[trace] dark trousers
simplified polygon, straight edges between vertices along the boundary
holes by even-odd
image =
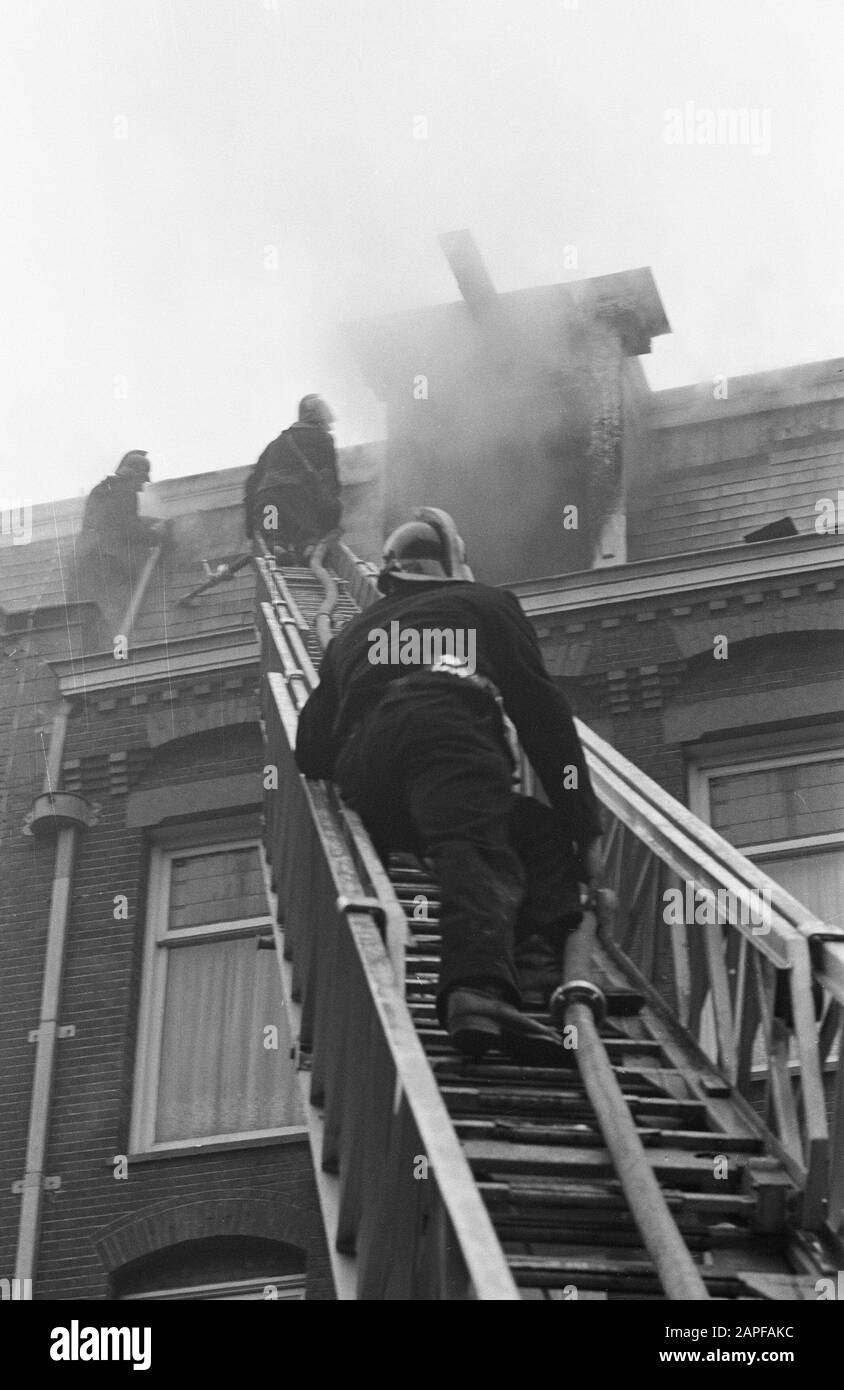
[[[254,529],[261,534],[270,550],[276,545],[291,550],[301,562],[304,547],[313,544],[338,524],[339,508],[333,509],[319,503],[313,487],[307,482],[293,483],[256,494],[251,505]],[[275,508],[275,514],[264,510],[269,507]],[[274,520],[276,525],[269,524]]]
[[[336,780],[347,802],[359,812],[382,858],[390,850],[409,850],[432,861],[441,892],[442,959],[438,992],[438,1012],[443,1023],[446,993],[459,983],[490,981],[504,987],[513,1004],[521,1003],[513,954],[518,942],[538,933],[557,947],[580,916],[573,848],[553,812],[533,799],[512,792],[512,766],[497,706],[488,695],[468,689],[412,689],[413,685],[388,693],[345,740],[336,767]]]

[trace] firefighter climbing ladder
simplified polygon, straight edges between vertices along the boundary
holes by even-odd
[[[359,821],[329,786],[300,778],[293,757],[297,714],[313,685],[329,630],[377,597],[369,568],[336,539],[320,551],[314,569],[280,568],[266,555],[258,559],[258,624],[262,641],[262,702],[269,761],[278,767],[278,785],[265,791],[266,852],[279,923],[275,940],[293,1023],[321,1203],[339,1296],[348,1299],[812,1298],[815,1281],[840,1267],[844,1181],[844,1067],[840,1047],[844,992],[844,934],[829,928],[583,725],[579,727],[606,823],[605,883],[615,890],[619,911],[592,954],[591,977],[608,998],[608,1014],[596,1029],[588,1004],[576,1002],[590,1042],[568,1071],[517,1066],[496,1054],[471,1062],[454,1053],[436,1019],[433,994],[439,944],[437,886],[418,862],[398,857],[385,870]],[[664,924],[664,892],[688,882],[715,907],[702,926]],[[659,1261],[643,1239],[655,1202],[664,1210],[666,1253]],[[643,1155],[660,1193],[638,1191],[627,1169]],[[771,908],[764,933],[746,907],[769,891]],[[823,1016],[816,1018],[812,983],[823,989]]]

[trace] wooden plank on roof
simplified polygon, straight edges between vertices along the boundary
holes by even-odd
[[[497,302],[497,292],[472,234],[467,228],[440,235],[439,241],[467,307],[474,318],[479,320],[487,315]]]

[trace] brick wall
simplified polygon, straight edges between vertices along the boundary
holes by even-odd
[[[60,1189],[44,1194],[35,1298],[108,1298],[120,1259],[132,1260],[174,1241],[219,1235],[263,1236],[305,1249],[308,1258],[308,1298],[329,1299],[334,1296],[306,1137],[130,1162],[128,1179],[115,1178],[114,1156],[128,1153],[135,1033],[140,989],[148,842],[145,830],[126,827],[127,791],[258,771],[265,761],[257,722],[242,722],[149,748],[150,713],[172,700],[195,709],[199,727],[225,716],[232,700],[231,675],[215,677],[75,701],[65,744],[66,780],[95,805],[97,822],[80,836],[66,955],[60,1022],[75,1025],[75,1037],[58,1042],[46,1172],[61,1179]],[[60,703],[47,656],[67,653],[59,634],[29,634],[0,668],[0,752],[9,777],[2,824],[4,872],[0,886],[0,1104],[4,1117],[4,1142],[0,1151],[0,1274],[13,1274],[20,1200],[9,1188],[23,1173],[35,1049],[25,1038],[38,1019],[53,865],[53,843],[24,834],[25,816],[41,785],[51,717]],[[244,674],[240,698],[256,710],[254,671]],[[128,896],[128,921],[113,919],[114,895]]]
[[[556,671],[578,714],[682,803],[687,801],[687,765],[693,720],[676,716],[695,709],[712,716],[700,720],[706,738],[747,736],[829,722],[825,710],[840,708],[840,678],[844,648],[841,635],[840,586],[826,574],[803,576],[785,583],[776,580],[684,595],[680,598],[567,613],[564,620],[538,619],[537,629],[550,670]],[[727,659],[715,659],[715,637],[727,637]],[[690,732],[678,738],[673,730],[681,724]]]

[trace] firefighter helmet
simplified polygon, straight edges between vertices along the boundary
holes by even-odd
[[[303,397],[299,404],[298,413],[298,423],[320,427],[327,430],[334,422],[335,418],[329,406],[318,394],[312,393]]]
[[[150,462],[146,451],[134,449],[128,452],[122,457],[115,470],[116,475],[127,476],[149,480],[151,472]]]
[[[436,508],[422,508],[416,511],[415,520],[399,525],[386,540],[382,558],[383,566],[378,579],[378,587],[386,593],[391,581],[429,582],[452,582],[456,580],[473,580],[473,575],[465,560],[465,546],[449,514]]]

